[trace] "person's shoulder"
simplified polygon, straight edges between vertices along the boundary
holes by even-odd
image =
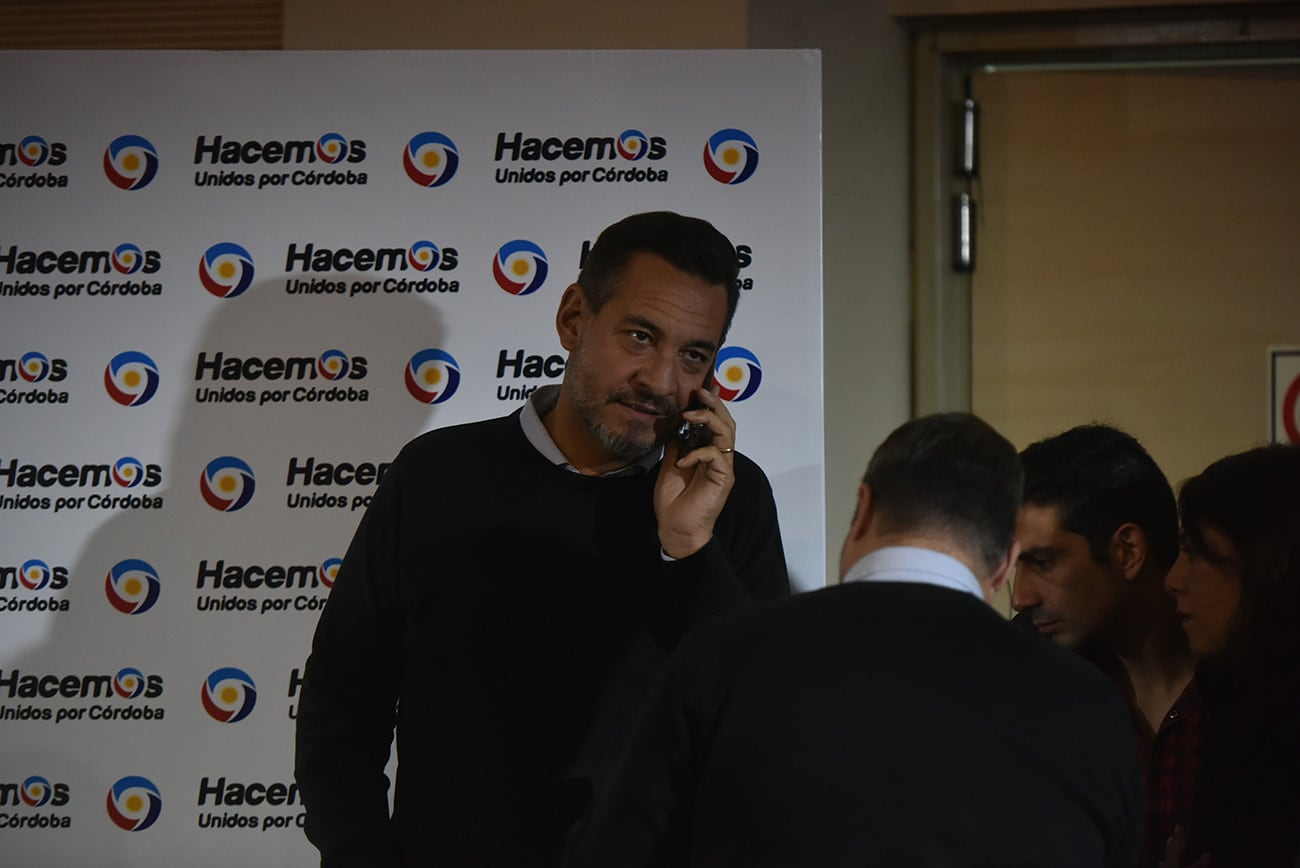
[[[737,450],[734,454],[735,485],[742,493],[747,492],[754,494],[771,491],[771,485],[765,473],[759,464],[753,459]]]
[[[734,460],[734,464],[738,478],[742,473],[748,476],[765,477],[763,470],[756,461],[741,451],[737,450],[733,454]]]
[[[467,452],[486,451],[490,453],[499,451],[521,435],[517,412],[505,416],[456,424],[433,429],[417,436],[405,444],[400,451],[397,460],[400,464],[421,464],[431,459],[450,464],[460,463]]]
[[[692,631],[682,643],[689,648],[682,653],[699,655],[705,658],[722,654],[728,649],[737,650],[742,657],[748,655],[747,648],[772,648],[785,643],[797,645],[805,642],[808,633],[824,632],[827,627],[825,616],[829,614],[836,620],[851,617],[855,597],[859,595],[863,585],[832,585],[758,603],[720,613]]]
[[[1047,712],[1075,718],[1081,721],[1108,718],[1112,723],[1119,721],[1118,731],[1128,732],[1128,714],[1120,691],[1109,677],[1093,662],[1076,651],[1043,639],[1037,632],[1009,625],[1002,638],[1007,646],[1007,658],[1015,663],[1004,671],[1010,685]]]

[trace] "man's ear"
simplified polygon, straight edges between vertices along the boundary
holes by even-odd
[[[858,542],[866,536],[872,520],[874,506],[872,492],[869,485],[863,481],[859,486],[855,511],[848,533],[848,539],[852,542]]]
[[[1000,591],[1010,577],[1017,563],[1021,548],[1019,541],[1013,541],[1003,560],[988,582],[988,586],[991,592],[990,596]]]
[[[565,289],[556,314],[556,329],[562,346],[566,351],[573,352],[578,345],[583,326],[588,318],[590,310],[585,291],[578,283],[572,283]]]
[[[1148,552],[1148,542],[1145,532],[1136,524],[1128,522],[1116,529],[1110,540],[1108,548],[1109,563],[1121,572],[1126,581],[1133,581],[1141,574]]]
[[[865,553],[867,537],[871,526],[874,506],[870,487],[863,481],[859,486],[856,505],[850,525],[841,547],[840,558],[840,580],[842,581],[848,571]]]

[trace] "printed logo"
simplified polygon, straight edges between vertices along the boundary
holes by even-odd
[[[717,387],[717,395],[727,402],[737,402],[745,400],[753,396],[761,385],[762,369],[759,360],[753,353],[742,347],[734,346],[724,348],[719,352],[715,367],[714,382]]]
[[[325,559],[321,565],[318,572],[320,582],[328,588],[332,589],[336,580],[338,572],[342,563],[342,559],[335,557]]]
[[[66,379],[68,371],[67,360],[58,358],[51,359],[44,354],[36,351],[24,353],[20,358],[0,358],[0,403],[7,404],[32,403],[68,404],[69,392],[49,388],[27,391],[4,388],[6,384],[21,381],[26,384],[38,384],[48,380],[50,384],[57,384]]]
[[[135,487],[141,483],[145,476],[145,468],[142,462],[132,456],[125,456],[114,463],[112,473],[114,482],[119,486],[125,488]]]
[[[0,465],[0,484],[19,489],[42,489],[103,488],[115,485],[120,488],[133,488],[141,485],[152,489],[162,482],[162,467],[156,464],[145,464],[133,457],[126,456],[112,463],[22,464],[16,457]],[[145,495],[122,496],[93,493],[88,496],[59,493],[56,498],[34,496],[31,492],[16,496],[0,495],[0,509],[48,509],[53,505],[56,512],[84,507],[96,508],[162,508],[162,498]]]
[[[154,396],[159,384],[159,372],[154,362],[145,354],[134,351],[127,351],[114,356],[106,367],[104,374],[104,383],[109,396],[118,403],[124,406],[133,407],[145,404]]]
[[[107,179],[122,190],[138,190],[147,186],[155,177],[159,162],[157,152],[149,141],[137,135],[125,135],[113,140],[104,153],[103,166]]]
[[[22,163],[30,167],[37,167],[43,165],[50,155],[50,149],[48,143],[40,136],[32,135],[21,139],[18,150],[18,156]]]
[[[647,154],[649,143],[647,136],[639,130],[629,129],[620,134],[617,145],[618,153],[625,159],[631,161],[639,160]]]
[[[51,799],[53,795],[53,789],[47,779],[37,775],[33,775],[24,780],[20,789],[20,796],[23,803],[32,808],[44,807]]]
[[[113,784],[107,796],[107,812],[112,822],[123,830],[133,832],[146,830],[155,823],[162,811],[162,801],[160,792],[154,784],[146,778],[139,776],[128,776],[120,779]]]
[[[498,250],[493,262],[493,272],[497,283],[501,289],[514,295],[528,295],[540,288],[548,273],[548,263],[545,252],[534,243],[526,240],[514,240],[504,245]]]
[[[46,563],[37,559],[30,559],[22,564],[19,576],[23,586],[29,590],[34,591],[41,591],[50,583],[52,572]]]
[[[408,177],[415,183],[425,187],[438,187],[448,182],[455,175],[459,161],[458,149],[453,141],[441,133],[429,131],[415,135],[409,142],[403,154],[403,164]]]
[[[316,152],[318,159],[329,164],[339,163],[347,157],[349,148],[348,141],[340,134],[331,132],[321,135],[316,144]]]
[[[126,699],[135,699],[144,692],[146,685],[146,678],[140,670],[131,667],[127,667],[118,671],[113,678],[113,688],[119,697]]]
[[[199,277],[206,290],[218,298],[232,298],[241,295],[251,284],[254,274],[254,265],[250,255],[243,247],[229,242],[216,244],[208,248],[200,259],[199,268]]]
[[[256,687],[250,676],[241,670],[233,667],[223,667],[212,672],[205,680],[201,690],[201,697],[203,706],[208,715],[218,722],[227,723],[234,723],[244,719],[252,712],[256,702]]]
[[[119,245],[113,250],[111,260],[113,268],[119,273],[127,275],[133,274],[140,270],[144,263],[144,253],[136,244],[124,243]]]
[[[148,611],[155,605],[160,594],[161,584],[156,571],[148,562],[137,559],[128,559],[119,562],[110,569],[105,582],[105,593],[110,605],[124,614],[137,615]]]
[[[323,377],[330,380],[338,380],[347,375],[350,367],[350,359],[346,354],[337,349],[330,349],[323,352],[317,362],[318,373]]]
[[[91,275],[133,274],[137,272],[152,275],[161,269],[161,253],[155,250],[143,250],[135,244],[123,243],[112,249],[25,250],[10,244],[7,249],[0,248],[0,264],[5,274],[36,275],[66,274]],[[130,281],[123,283],[93,280],[86,283],[69,283],[58,286],[53,297],[78,296],[84,291],[87,296],[136,295],[160,295],[160,285]],[[15,286],[37,286],[42,290],[18,294],[49,295],[47,284],[0,284],[0,294],[9,295],[7,290]]]
[[[25,354],[21,357],[18,369],[20,375],[26,382],[41,382],[48,376],[51,366],[48,358],[41,353],[33,351]]]
[[[254,493],[255,481],[252,469],[240,459],[230,456],[224,456],[212,460],[206,465],[200,476],[200,490],[205,501],[214,509],[225,512],[232,512],[241,509],[249,503]]]
[[[63,165],[67,158],[67,145],[61,142],[50,142],[38,135],[26,135],[19,142],[0,140],[0,187],[9,188],[23,187],[32,188],[54,187],[67,188],[69,179],[67,175],[57,174],[49,170]],[[25,174],[10,173],[3,170],[20,165],[30,169],[46,168],[44,172]]]
[[[707,141],[703,151],[703,159],[706,170],[716,180],[723,184],[734,185],[742,183],[752,176],[757,167],[759,155],[756,143],[748,134],[739,129],[727,128],[714,133]]]
[[[426,272],[436,267],[441,257],[441,252],[437,246],[426,240],[416,241],[408,250],[408,261],[411,267],[419,271]]]
[[[460,379],[460,368],[453,356],[441,350],[430,348],[417,352],[409,361],[405,371],[405,382],[409,393],[417,400],[427,404],[437,404],[449,400],[457,390]]]

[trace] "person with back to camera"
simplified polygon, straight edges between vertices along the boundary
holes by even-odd
[[[771,488],[758,466],[735,450],[737,428],[724,402],[705,388],[738,301],[737,258],[731,243],[707,222],[666,211],[629,216],[603,231],[559,303],[555,327],[569,356],[561,385],[539,388],[521,410],[502,418],[436,430],[409,442],[383,479],[352,541],[316,631],[299,702],[295,769],[306,812],[306,835],[321,850],[323,866],[550,866],[559,861],[565,832],[607,775],[647,689],[683,632],[721,611],[788,594],[788,579]],[[391,818],[384,771],[396,727],[398,766]],[[707,433],[699,443],[679,442],[673,434],[686,422]]]
[[[1300,446],[1275,445],[1254,449],[1220,459],[1183,484],[1178,497],[1183,531],[1182,553],[1166,580],[1198,665],[1210,722],[1200,798],[1188,826],[1175,837],[1167,864],[1220,868],[1289,868],[1300,865],[1300,628]]]
[[[1023,477],[1014,447],[983,421],[967,414],[943,414],[910,421],[892,433],[870,459],[841,555],[841,584],[719,617],[686,636],[666,668],[611,782],[571,836],[566,868],[862,868],[866,866],[1132,868],[1142,836],[1140,771],[1123,701],[1102,675],[1080,658],[1010,625],[988,604],[1017,557],[1013,536]]]

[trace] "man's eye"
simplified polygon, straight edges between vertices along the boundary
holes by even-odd
[[[648,342],[652,339],[649,333],[642,331],[633,330],[628,333],[634,341],[642,343]]]
[[[690,364],[697,365],[703,365],[707,363],[708,359],[704,353],[695,351],[686,351],[683,355]]]

